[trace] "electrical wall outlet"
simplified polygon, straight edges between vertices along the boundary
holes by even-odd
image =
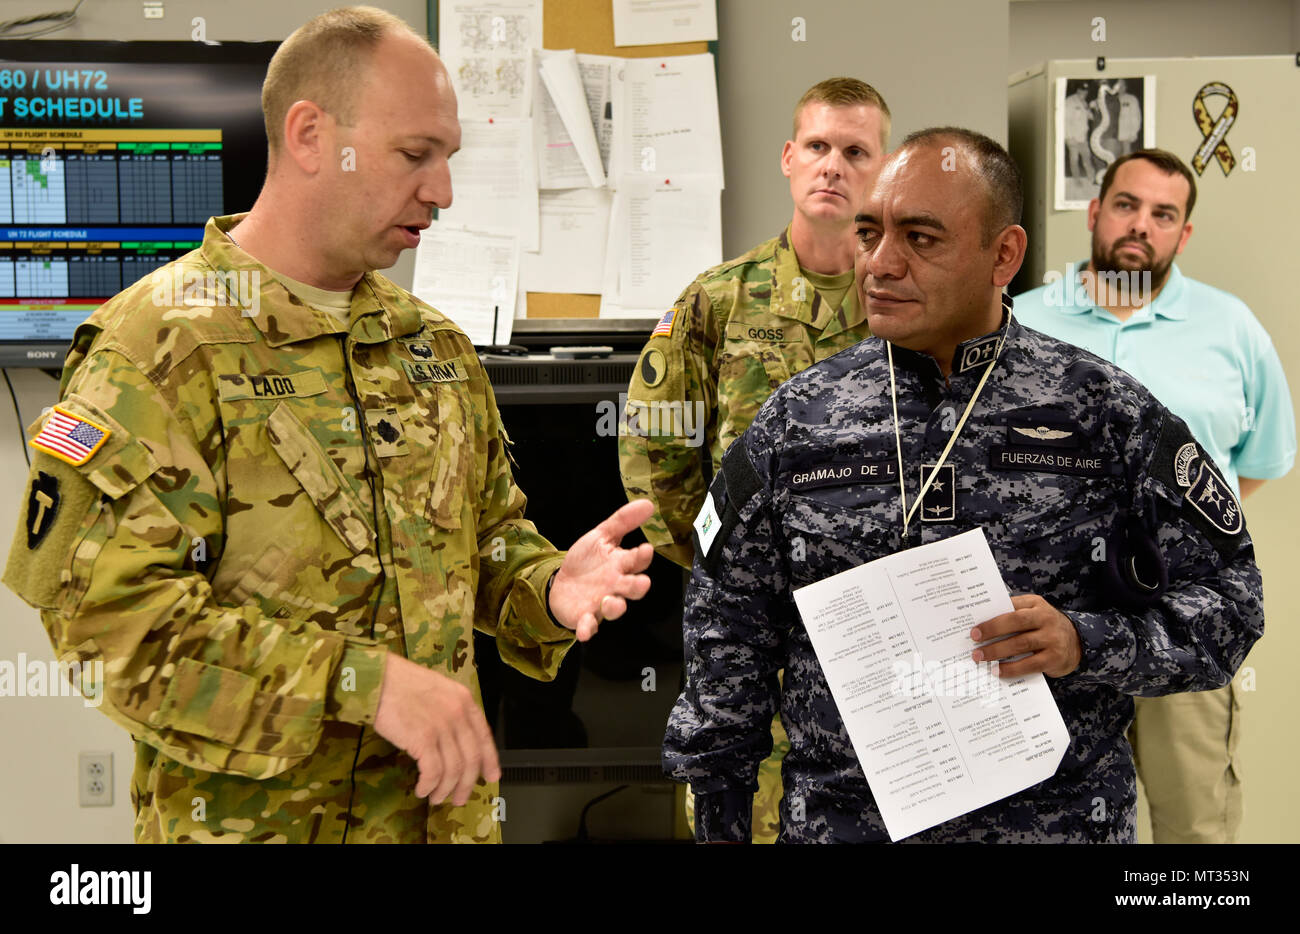
[[[164,9],[162,0],[143,0],[143,14],[145,18],[164,18]]]
[[[81,752],[78,761],[78,777],[79,803],[81,807],[102,806],[111,806],[113,802],[113,770],[112,753],[104,752]]]

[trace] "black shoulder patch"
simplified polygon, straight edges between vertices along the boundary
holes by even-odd
[[[732,444],[724,454],[721,463],[721,472],[726,477],[729,495],[737,504],[737,508],[744,505],[761,488],[761,482],[744,445],[739,438],[736,443]]]
[[[1204,532],[1224,560],[1229,560],[1236,550],[1245,531],[1244,513],[1232,489],[1211,459],[1197,442],[1184,422],[1170,413],[1162,427],[1150,467],[1150,474],[1182,497],[1182,512],[1185,517]]]
[[[696,551],[711,576],[716,576],[720,563],[720,557],[726,542],[740,521],[740,510],[761,487],[760,479],[750,460],[742,439],[737,439],[723,455],[720,472],[713,479],[703,508],[695,520],[693,538]]]
[[[647,388],[653,388],[662,382],[667,373],[667,361],[662,351],[656,348],[650,348],[645,351],[639,361],[640,376]]]
[[[58,478],[39,470],[34,472],[28,499],[28,508],[26,522],[27,546],[30,551],[39,546],[53,525],[61,503]]]
[[[1185,454],[1188,445],[1192,446],[1197,457],[1202,456],[1200,448],[1185,423],[1170,413],[1163,423],[1150,464],[1150,474],[1176,491],[1190,486],[1190,481],[1180,482],[1176,465]]]

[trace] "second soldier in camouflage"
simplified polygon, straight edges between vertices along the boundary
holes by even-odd
[[[830,78],[810,88],[795,106],[792,138],[784,144],[781,163],[795,207],[790,223],[780,235],[764,242],[737,258],[706,271],[687,287],[655,329],[641,356],[628,391],[628,408],[619,441],[621,474],[628,498],[649,498],[657,511],[642,529],[659,554],[689,569],[694,557],[690,526],[702,506],[709,479],[717,470],[724,451],[742,434],[772,390],[793,375],[861,340],[870,333],[852,281],[852,218],[857,199],[888,144],[890,113],[878,91],[855,78]],[[778,717],[771,726],[775,753],[762,765],[755,802],[758,842],[773,842],[777,833],[781,758],[787,745]],[[689,438],[675,430],[673,420],[655,416],[655,406],[690,406],[704,430]]]

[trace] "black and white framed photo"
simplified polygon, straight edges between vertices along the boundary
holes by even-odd
[[[1056,166],[1055,209],[1060,210],[1084,209],[1098,193],[1101,180],[1108,166],[1116,159],[1130,152],[1155,145],[1155,76],[1132,77],[1058,78],[1056,93]]]

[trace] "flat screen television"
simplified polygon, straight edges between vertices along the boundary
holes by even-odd
[[[60,367],[76,327],[102,302],[149,273],[198,246],[208,217],[250,208],[265,176],[266,140],[260,102],[262,80],[278,42],[205,44],[196,42],[26,41],[0,41],[0,366]]]

